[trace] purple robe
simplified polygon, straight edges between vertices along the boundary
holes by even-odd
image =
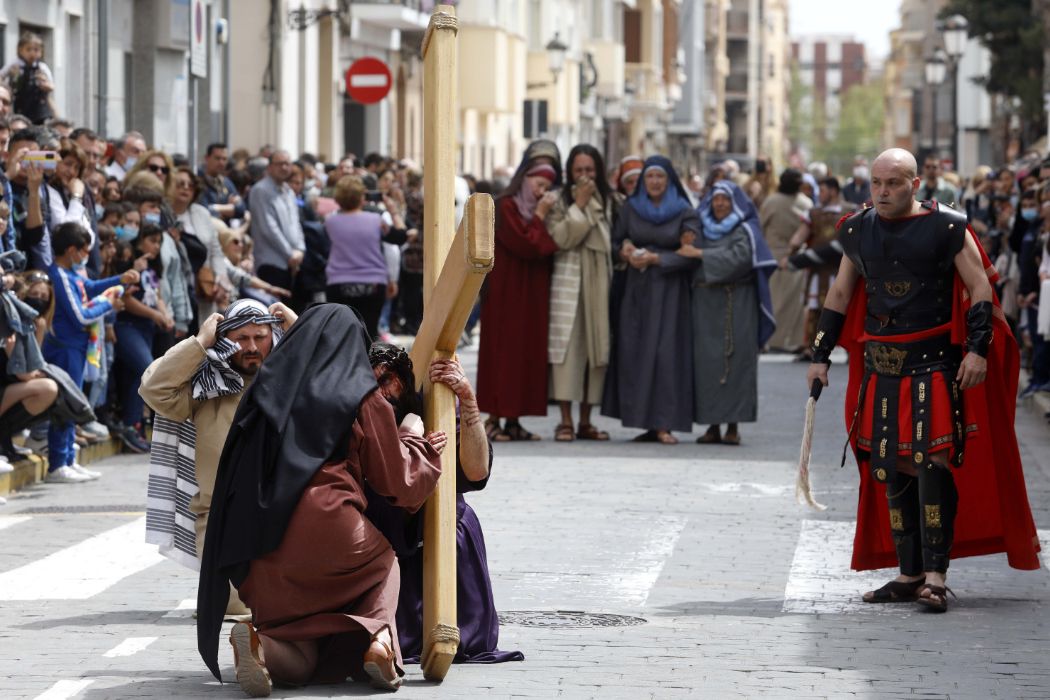
[[[457,621],[460,633],[460,641],[454,663],[494,663],[525,660],[521,651],[502,651],[498,649],[499,624],[487,562],[486,548],[480,523],[474,511],[466,502],[462,493],[484,489],[489,478],[476,482],[469,482],[457,463]],[[365,514],[388,539],[397,554],[401,573],[401,583],[396,618],[399,642],[405,663],[419,663],[423,642],[423,563],[422,518],[390,505],[384,498],[369,493],[369,504]],[[490,469],[493,461],[490,445]]]

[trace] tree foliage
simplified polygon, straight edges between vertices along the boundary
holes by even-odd
[[[851,171],[854,155],[861,154],[873,158],[881,150],[883,127],[885,115],[883,81],[852,85],[840,99],[840,108],[837,123],[824,144],[818,144],[814,150],[814,157],[827,163],[834,172],[847,174]]]
[[[883,82],[879,81],[853,86],[839,97],[839,111],[837,119],[828,115],[823,102],[801,81],[797,67],[793,67],[789,96],[790,120],[787,132],[793,149],[801,154],[804,159],[825,162],[834,173],[850,173],[854,155],[863,154],[871,158],[880,150],[885,112],[883,101]]]
[[[1027,121],[1040,121],[1043,117],[1043,81],[1044,59],[1043,53],[1044,33],[1042,20],[1033,13],[1031,0],[948,0],[940,14],[942,18],[957,14],[964,16],[969,24],[969,35],[977,39],[991,52],[991,63],[988,77],[981,82],[989,92],[1021,99],[1021,117]]]

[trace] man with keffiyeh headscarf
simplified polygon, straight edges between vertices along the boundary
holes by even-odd
[[[547,409],[548,367],[548,328],[552,257],[558,250],[543,221],[557,199],[555,189],[561,185],[561,167],[559,150],[553,142],[540,139],[529,146],[510,184],[496,202],[495,251],[496,265],[487,278],[482,295],[480,343],[478,365],[478,401],[481,411],[491,414],[485,425],[489,436],[494,442],[540,439],[520,426],[519,417],[530,415],[546,416]]]
[[[221,453],[242,394],[284,332],[297,320],[296,314],[279,302],[267,307],[255,300],[246,298],[229,305],[224,315],[212,314],[202,324],[199,333],[176,344],[145,370],[139,391],[146,403],[157,413],[152,443],[147,518],[147,541],[159,545],[161,553],[192,568],[198,568]],[[233,593],[229,614],[242,614],[247,611]]]

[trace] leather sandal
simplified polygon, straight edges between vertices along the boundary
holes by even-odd
[[[507,421],[501,434],[494,438],[494,442],[525,441],[539,441],[543,439],[540,436],[532,433],[523,428],[517,421]]]
[[[576,437],[581,440],[604,441],[608,441],[610,437],[608,432],[599,430],[592,424],[588,423],[586,424],[580,424],[576,433]]]
[[[925,578],[921,578],[913,582],[890,581],[878,589],[865,594],[862,598],[863,602],[876,604],[887,603],[912,602],[918,599],[918,591],[925,585]]]
[[[657,434],[655,430],[647,430],[647,431],[631,439],[631,441],[640,443],[657,442]]]
[[[570,442],[574,440],[573,428],[572,425],[563,423],[558,425],[555,429],[555,441],[562,442]]]
[[[247,622],[238,622],[231,628],[230,641],[233,648],[236,678],[243,691],[250,697],[266,697],[270,695],[272,690],[272,683],[271,678],[260,654],[261,645],[257,634],[252,624]]]
[[[500,435],[503,431],[500,425],[499,419],[490,417],[484,422],[484,426],[488,439],[494,441],[498,435]]]
[[[929,584],[924,584],[919,591],[915,601],[925,609],[934,612],[942,613],[947,611],[948,607],[948,601],[947,594],[950,593],[957,598],[952,590],[946,586],[937,586]],[[925,596],[921,595],[926,591],[931,595]],[[937,596],[938,600],[934,600],[932,596]]]
[[[720,444],[722,441],[720,430],[717,426],[713,426],[697,439],[695,443],[702,444]]]
[[[363,667],[370,679],[372,687],[377,689],[395,691],[401,686],[403,679],[398,673],[395,663],[396,657],[391,647],[381,640],[373,638],[372,643],[380,645],[385,653],[381,655],[373,649],[371,643],[363,658]]]

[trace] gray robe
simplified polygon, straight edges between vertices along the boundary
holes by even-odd
[[[757,382],[759,313],[751,241],[746,231],[740,226],[716,242],[699,235],[696,245],[705,253],[693,275],[692,310],[694,377],[694,420],[701,424],[752,422],[757,420]]]
[[[617,362],[615,370],[607,373],[602,409],[603,415],[621,419],[624,427],[691,432],[693,420],[690,302],[689,296],[690,260],[674,253],[680,246],[680,235],[687,230],[699,234],[699,217],[691,207],[664,224],[655,225],[643,219],[628,205],[622,209],[613,232],[613,255],[616,260],[625,240],[630,239],[634,245],[660,254],[661,263],[642,272],[628,266],[615,339]]]

